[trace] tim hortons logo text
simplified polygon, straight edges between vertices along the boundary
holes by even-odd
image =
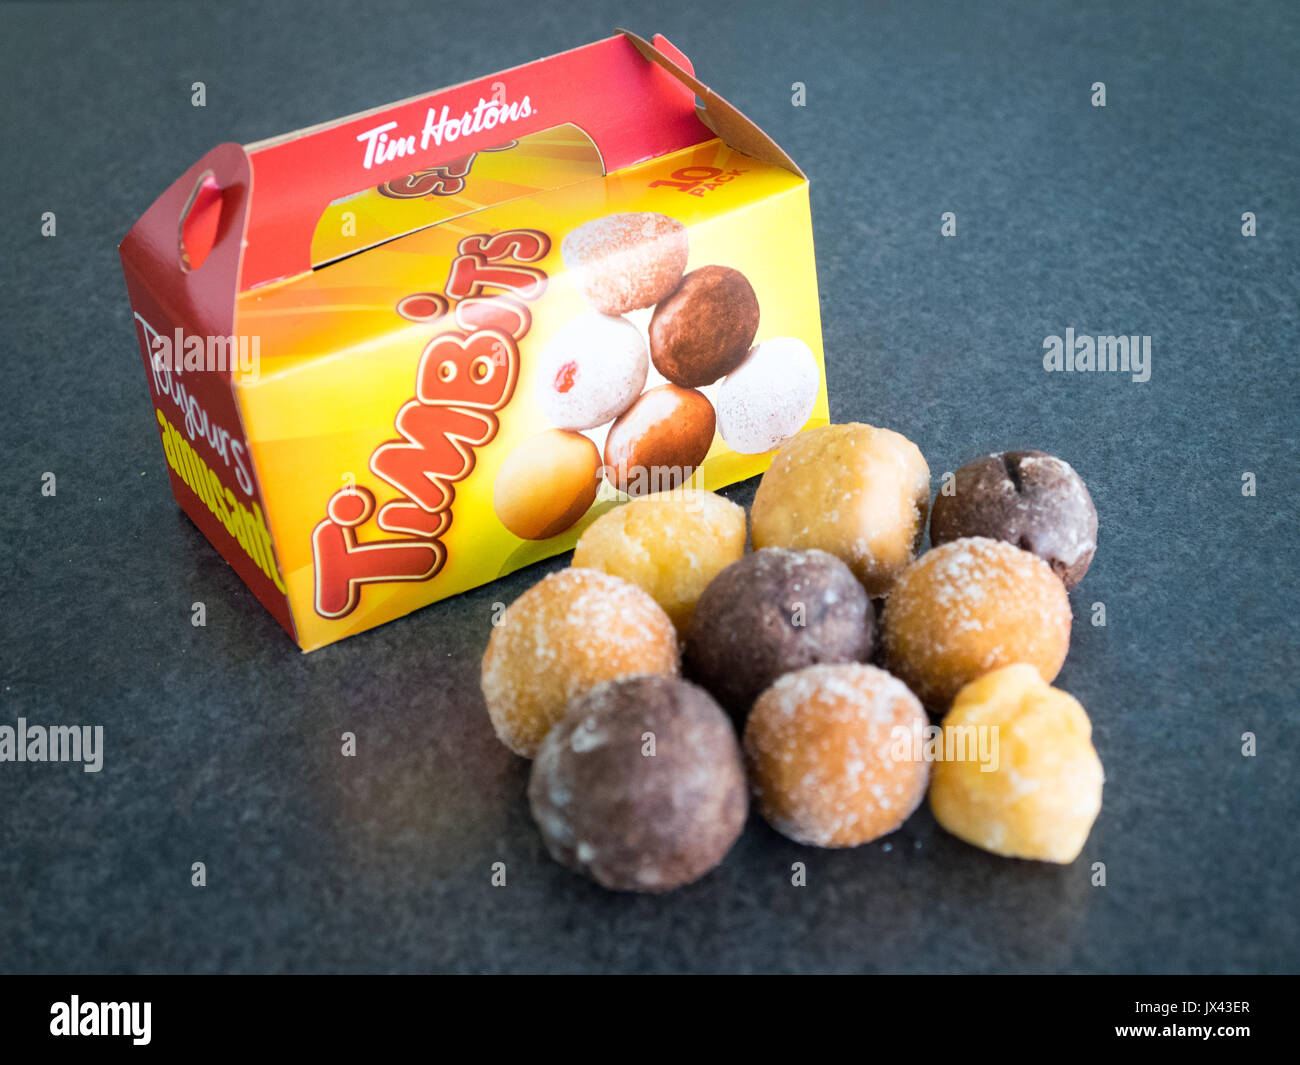
[[[489,443],[498,433],[498,413],[512,398],[519,372],[519,343],[533,324],[528,304],[546,291],[547,273],[529,264],[542,260],[550,249],[550,238],[538,231],[523,229],[469,236],[460,241],[442,293],[415,292],[398,301],[396,312],[408,321],[446,326],[426,344],[417,366],[414,397],[403,404],[394,421],[399,438],[380,445],[369,458],[369,470],[398,493],[380,507],[372,491],[353,484],[335,491],[326,504],[326,517],[312,530],[316,613],[325,618],[340,619],[356,609],[365,584],[430,580],[446,563],[446,548],[441,539],[451,525],[455,485],[474,470],[476,449]],[[373,518],[379,534],[362,541],[357,531]]]
[[[448,105],[429,107],[420,133],[398,131],[398,121],[389,121],[357,135],[356,140],[364,145],[363,169],[367,169],[441,145],[526,118],[534,113],[528,95],[517,101],[507,101],[504,83],[493,84],[491,99],[480,98],[474,107],[457,115],[452,114]]]
[[[479,153],[476,152],[439,166],[418,170],[404,177],[377,185],[377,191],[383,196],[394,199],[410,199],[459,195],[465,191],[473,163]],[[513,140],[505,144],[482,150],[493,152],[505,151],[517,146],[518,142]]]

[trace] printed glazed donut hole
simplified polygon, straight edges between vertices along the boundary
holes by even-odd
[[[561,250],[563,262],[573,274],[584,297],[593,308],[607,315],[620,315],[632,310],[653,306],[675,289],[682,278],[688,255],[688,240],[685,225],[668,216],[651,211],[615,214],[592,220],[571,231],[563,240]]]
[[[562,865],[588,876],[606,888],[623,891],[665,892],[699,879],[720,863],[742,831],[748,808],[743,762],[735,733],[727,717],[703,690],[673,677],[638,676],[601,685],[573,699],[563,720],[545,737],[533,766],[529,786],[530,807],[550,855]]]
[[[605,477],[615,488],[634,497],[674,489],[687,481],[704,461],[714,438],[716,421],[713,406],[700,391],[666,384],[646,391],[609,429],[604,449]]]
[[[1068,653],[1072,616],[1065,588],[1043,559],[1004,542],[985,538],[963,538],[934,548],[911,565],[896,582],[885,607],[883,638],[888,668],[901,679],[936,713],[944,713],[961,687],[987,673],[1013,663],[1028,663],[1048,683],[1056,677]]]
[[[910,736],[926,727],[925,711],[905,685],[885,671],[863,664],[815,665],[781,677],[757,699],[744,732],[744,749],[754,799],[763,816],[778,832],[797,842],[824,847],[851,847],[877,839],[901,826],[924,798],[930,763],[899,750],[898,729]]]
[[[759,694],[780,676],[814,664],[867,661],[875,646],[875,611],[864,589],[844,563],[826,552],[766,548],[750,553],[727,567],[710,583],[699,600],[687,634],[683,657],[691,678],[704,685],[735,718],[742,720]]]
[[[482,662],[481,685],[490,720],[499,739],[515,753],[531,758],[547,732],[560,719],[570,698],[605,681],[633,674],[677,675],[679,665],[677,635],[669,618],[645,591],[619,578],[592,570],[571,568],[547,576],[508,607],[493,630]]]
[[[751,512],[753,547],[819,548],[844,560],[872,598],[887,595],[896,577],[913,558],[923,536],[929,504],[929,467],[917,446],[897,432],[857,423],[824,426],[800,434],[781,448],[759,484]]]
[[[753,288],[743,274],[729,267],[710,265],[688,273],[674,292],[657,305],[649,326],[650,356],[656,369],[671,382],[683,387],[696,388],[711,384],[731,372],[744,361],[759,325],[759,304]]]
[[[608,572],[629,581],[644,589],[662,606],[680,633],[684,634],[700,595],[719,572],[743,556],[746,538],[745,509],[709,491],[683,490],[664,496],[647,496],[601,514],[582,534],[573,557],[573,565]]]
[[[580,433],[561,430],[550,430],[525,441],[510,454],[498,472],[494,486],[494,509],[500,521],[514,535],[527,540],[542,540],[559,534],[574,525],[587,511],[595,500],[599,488],[600,454],[594,443]]]
[[[957,469],[950,494],[939,493],[934,502],[930,527],[932,544],[937,546],[962,537],[981,536],[1006,541],[1042,557],[1069,589],[1077,585],[1086,573],[1095,551],[1098,524],[1097,513],[1084,481],[1067,462],[1040,451],[1028,450],[987,454]]]
[[[983,729],[996,738],[996,761],[992,770],[975,759],[935,762],[930,793],[931,810],[941,826],[962,840],[999,855],[1060,863],[1073,862],[1082,850],[1102,803],[1103,768],[1091,741],[1091,723],[1083,707],[1067,693],[1048,685],[1033,667],[1019,663],[999,669],[968,684],[959,692],[943,725],[946,729]]]

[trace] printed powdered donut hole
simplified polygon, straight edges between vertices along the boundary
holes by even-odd
[[[783,337],[764,341],[754,346],[742,363],[724,379],[718,395],[717,412],[719,431],[725,443],[740,454],[760,454],[782,445],[803,427],[814,410],[821,387],[821,372],[811,348],[797,338]]]
[[[557,428],[576,430],[591,429],[616,419],[637,399],[645,385],[649,366],[647,349],[639,330],[625,319],[593,312],[581,315],[560,328],[542,350],[538,358],[535,392],[539,406]]]
[[[574,275],[580,290],[593,308],[607,315],[620,315],[632,310],[653,306],[677,287],[685,270],[688,254],[688,240],[685,225],[668,216],[651,211],[614,214],[593,220],[572,230],[562,241],[561,254],[565,265]]]

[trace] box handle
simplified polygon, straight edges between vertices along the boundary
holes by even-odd
[[[172,320],[190,330],[225,336],[232,333],[252,177],[248,156],[239,144],[222,144],[211,150],[158,198],[126,236],[120,248],[124,265],[134,272]]]
[[[208,257],[216,241],[224,208],[224,194],[212,170],[207,170],[201,176],[183,209],[178,232],[178,247],[181,268],[188,273],[199,269]]]

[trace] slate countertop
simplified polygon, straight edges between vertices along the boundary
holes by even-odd
[[[619,4],[460,8],[438,16],[427,3],[7,5],[0,42],[3,113],[3,358],[0,721],[103,725],[104,768],[0,763],[0,969],[18,971],[1295,971],[1300,965],[1296,574],[1297,299],[1300,294],[1300,11],[1295,5],[953,4],[705,6],[668,0],[653,9]],[[889,840],[842,853],[799,848],[754,818],[722,868],[666,898],[609,895],[548,861],[526,811],[526,767],[493,739],[476,685],[493,609],[568,560],[557,559],[304,657],[174,504],[167,483],[115,246],[157,193],[216,142],[247,142],[497,70],[607,35],[616,25],[671,37],[708,83],[760,123],[809,172],[833,419],[888,425],[919,443],[936,478],[982,451],[1031,445],[1066,457],[1087,479],[1102,520],[1098,557],[1073,599],[1073,650],[1058,682],[1089,708],[1107,777],[1104,808],[1079,861],[1065,868],[997,859],[942,833],[924,808]],[[1043,340],[1066,332],[1151,336],[1151,375],[1044,373]],[[340,758],[341,732],[357,733],[358,757]],[[508,886],[490,886],[495,861],[507,862]],[[40,236],[43,212],[56,212],[57,237]],[[807,863],[808,886],[791,887],[794,861]],[[191,887],[191,863],[202,860],[208,886]],[[207,107],[190,106],[195,80],[206,83]],[[206,603],[207,626],[191,626],[192,603]],[[725,493],[748,504],[754,481]],[[950,210],[958,235],[939,235]]]

